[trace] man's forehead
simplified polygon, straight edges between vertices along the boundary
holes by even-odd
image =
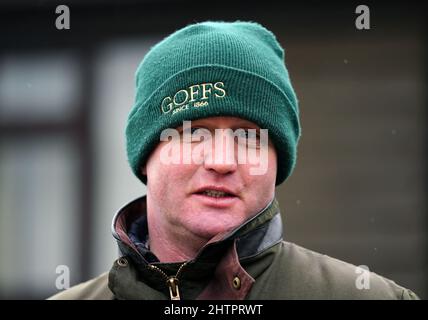
[[[202,125],[207,127],[218,128],[236,128],[243,127],[256,128],[260,128],[257,124],[248,120],[236,117],[221,116],[219,117],[209,117],[200,119],[192,120],[191,122],[191,126],[200,126]],[[179,126],[180,129],[183,126]]]

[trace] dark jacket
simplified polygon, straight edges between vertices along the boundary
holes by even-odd
[[[335,259],[306,249],[282,239],[282,223],[278,203],[276,199],[258,214],[234,230],[217,235],[204,246],[193,260],[180,263],[161,263],[147,247],[145,241],[148,235],[146,215],[146,198],[142,197],[128,204],[117,213],[113,221],[113,234],[118,244],[121,255],[114,263],[110,271],[96,278],[59,293],[49,299],[173,299],[177,298],[186,299],[419,299],[413,292],[398,285],[392,281],[371,272],[366,275],[364,288],[358,285],[361,276],[356,266]]]

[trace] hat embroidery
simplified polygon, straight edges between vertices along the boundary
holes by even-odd
[[[181,89],[177,91],[174,95],[165,97],[163,99],[160,106],[161,112],[164,114],[171,112],[174,114],[192,107],[197,108],[208,106],[209,102],[208,101],[210,97],[219,98],[223,98],[227,95],[224,82],[217,82],[213,83],[203,83],[192,85],[185,89]]]

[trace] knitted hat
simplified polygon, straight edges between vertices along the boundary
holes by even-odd
[[[284,51],[272,33],[259,24],[251,22],[207,22],[190,25],[175,32],[153,47],[147,54],[136,71],[136,93],[135,104],[128,117],[126,133],[128,160],[134,173],[145,184],[147,180],[140,170],[159,141],[163,129],[180,127],[184,121],[217,116],[229,116],[242,118],[253,122],[263,129],[268,129],[269,138],[274,144],[278,158],[278,167],[276,185],[282,183],[291,173],[295,165],[298,140],[300,136],[299,111],[297,99],[284,63]]]

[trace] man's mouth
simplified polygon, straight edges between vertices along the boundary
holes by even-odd
[[[205,190],[201,192],[198,193],[201,194],[212,197],[217,198],[229,197],[233,197],[234,195],[231,194],[226,192],[215,190]]]
[[[237,204],[237,201],[239,201],[239,193],[231,188],[230,187],[215,185],[206,185],[195,190],[194,194],[199,202],[205,206],[221,209],[227,209]]]
[[[233,198],[238,197],[238,196],[237,192],[235,192],[230,188],[223,186],[216,186],[210,185],[212,186],[206,185],[208,186],[201,187],[194,192],[195,194],[202,195],[214,198]]]

